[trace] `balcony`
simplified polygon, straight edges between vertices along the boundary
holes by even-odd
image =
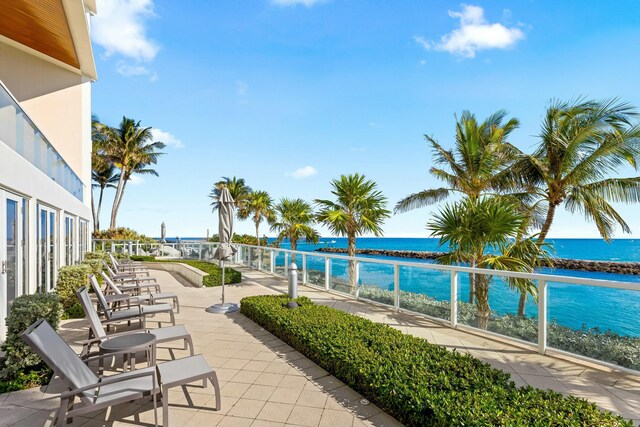
[[[81,180],[73,171],[24,111],[2,83],[0,81],[0,141],[8,146],[82,202],[83,198],[83,184]]]

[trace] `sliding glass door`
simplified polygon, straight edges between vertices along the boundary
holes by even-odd
[[[24,199],[6,191],[0,190],[0,340],[6,335],[4,320],[9,313],[12,302],[22,293],[25,279],[25,256],[26,216],[23,211],[25,209],[26,203]]]
[[[58,259],[57,242],[58,235],[57,218],[57,212],[50,208],[42,205],[38,205],[38,246],[37,250],[38,258],[38,292],[46,292],[52,290],[55,285],[56,267]]]

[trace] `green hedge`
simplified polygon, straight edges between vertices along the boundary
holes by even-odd
[[[572,396],[566,397],[550,390],[543,391],[529,387],[517,388],[510,376],[471,356],[449,351],[419,338],[404,334],[388,326],[324,306],[315,305],[304,297],[297,300],[301,307],[292,311],[283,307],[290,300],[285,296],[256,296],[241,299],[241,312],[292,346],[407,426],[490,426],[537,427],[548,426],[569,427],[596,426],[605,427],[634,425],[618,416],[599,410],[595,404]]]
[[[156,261],[156,257],[152,256],[133,255],[129,258],[133,261],[148,262],[152,262]]]
[[[86,252],[84,255],[84,260],[107,260],[107,253],[105,252],[100,251],[97,251],[93,252]]]
[[[203,285],[207,287],[212,287],[221,286],[222,282],[222,269],[218,266],[210,262],[194,260],[174,259],[170,260],[158,260],[155,262],[177,262],[189,265],[202,271],[210,275],[203,277]],[[225,267],[225,284],[233,284],[240,283],[242,279],[241,273],[238,271],[228,267]]]
[[[64,309],[68,309],[79,303],[76,292],[79,288],[88,284],[88,277],[92,272],[91,266],[84,264],[80,264],[78,265],[64,266],[59,269],[56,284],[56,293],[59,295],[61,303]]]
[[[38,293],[30,295],[24,295],[16,298],[12,304],[10,313],[6,320],[7,336],[1,348],[5,355],[0,361],[0,393],[27,388],[48,383],[52,373],[37,355],[31,351],[30,347],[22,340],[21,335],[31,324],[41,318],[46,319],[57,330],[62,313],[62,306],[59,296],[54,293]]]

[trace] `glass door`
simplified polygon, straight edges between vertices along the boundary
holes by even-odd
[[[5,191],[0,191],[0,336],[4,337],[6,332],[4,320],[10,311],[11,304],[21,292],[24,278],[22,273],[23,261],[23,244],[24,228],[22,212],[23,206],[23,199]]]
[[[38,245],[37,249],[38,259],[38,292],[47,292],[53,289],[55,285],[55,281],[57,257],[57,214],[54,210],[42,205],[38,205]]]

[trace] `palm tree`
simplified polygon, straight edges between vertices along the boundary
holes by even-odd
[[[480,268],[517,271],[529,271],[528,264],[507,251],[510,241],[517,236],[526,221],[525,216],[516,209],[517,205],[512,199],[497,196],[482,196],[477,199],[466,198],[458,202],[444,206],[427,225],[432,236],[440,238],[440,245],[448,245],[450,252],[436,260],[443,264],[456,264],[465,263]],[[475,274],[475,300],[478,316],[478,326],[487,329],[491,311],[489,303],[489,290],[493,275]]]
[[[446,184],[444,187],[427,189],[410,195],[397,202],[393,212],[401,213],[430,205],[445,199],[453,193],[460,193],[472,199],[477,199],[481,194],[489,192],[514,191],[516,184],[508,168],[514,157],[515,148],[506,140],[519,125],[519,121],[513,117],[503,124],[508,112],[499,110],[479,124],[474,114],[467,111],[463,112],[459,121],[456,117],[456,134],[455,149],[446,151],[433,137],[424,135],[433,150],[434,164],[443,166],[444,168],[434,166],[430,170],[431,174]]]
[[[93,183],[92,188],[99,188],[99,195],[97,208],[94,207],[94,202],[92,197],[92,207],[94,222],[94,231],[100,231],[100,216],[104,190],[108,188],[115,188],[120,178],[120,174],[115,173],[116,167],[111,164],[99,164],[93,163],[92,178]]]
[[[246,199],[241,207],[238,211],[238,217],[243,220],[249,218],[251,218],[255,226],[257,245],[260,246],[259,227],[260,223],[265,219],[269,223],[273,222],[275,216],[275,212],[273,208],[273,201],[269,194],[265,191],[252,191]]]
[[[631,121],[637,114],[633,107],[616,99],[599,101],[579,99],[571,102],[554,101],[547,109],[540,134],[540,144],[532,155],[520,154],[520,159],[513,168],[524,184],[532,187],[531,192],[546,209],[538,240],[539,245],[544,242],[553,222],[557,207],[563,204],[570,213],[582,212],[588,220],[595,222],[600,235],[609,242],[618,224],[624,232],[630,233],[629,227],[610,202],[635,203],[640,202],[640,177],[622,178],[610,177],[610,174],[618,172],[620,167],[628,164],[637,170],[640,151],[640,126]]]
[[[226,187],[234,200],[237,215],[243,207],[252,190],[245,182],[245,179],[241,178],[236,178],[235,176],[232,178],[226,177],[222,177],[222,179],[214,184],[213,188],[209,195],[212,200],[211,204],[214,212],[219,206],[219,200],[222,189]]]
[[[391,212],[386,209],[387,199],[377,188],[376,183],[370,180],[366,180],[365,176],[357,173],[350,175],[343,175],[338,179],[332,180],[331,184],[333,188],[331,193],[336,197],[335,201],[319,199],[314,200],[319,207],[316,220],[326,225],[333,234],[347,237],[348,243],[348,256],[354,257],[356,249],[356,237],[370,232],[376,236],[382,236],[382,225],[385,219],[390,217]],[[353,293],[356,288],[355,262],[350,259],[349,265],[350,288]]]
[[[290,242],[292,251],[296,251],[297,247],[297,243],[301,238],[311,243],[317,243],[319,239],[320,235],[312,226],[315,221],[315,216],[311,205],[307,202],[299,198],[295,199],[284,198],[274,207],[278,217],[271,226],[271,231],[278,232],[278,243],[281,243],[283,239],[287,238]],[[296,261],[295,252],[292,256],[292,262]]]
[[[139,122],[124,116],[118,128],[106,128],[106,136],[108,145],[106,151],[111,160],[120,170],[120,175],[112,208],[110,228],[115,228],[117,215],[122,201],[127,182],[131,179],[133,174],[151,174],[158,176],[156,171],[148,168],[149,165],[156,164],[159,156],[165,154],[157,151],[165,147],[164,143],[152,140],[151,127],[142,128]]]

